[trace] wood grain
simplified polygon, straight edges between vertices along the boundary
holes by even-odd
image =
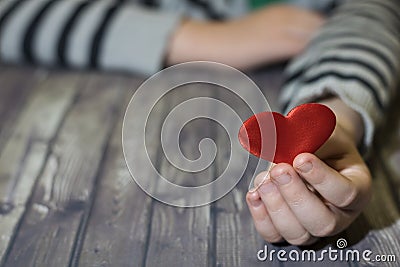
[[[210,218],[210,206],[205,206],[193,208],[181,208],[169,206],[157,201],[153,201],[151,225],[146,262],[146,266],[211,266],[212,262],[211,253],[213,239]],[[212,180],[213,176],[213,165],[205,170],[198,173],[190,174],[179,170],[173,166],[165,157],[161,156],[160,165],[160,171],[163,176],[173,183],[189,186],[195,186],[201,184],[205,184]],[[181,143],[182,152],[189,158],[195,158],[199,156],[197,146],[202,138],[206,136],[212,137],[209,126],[203,122],[196,121],[189,123],[187,131],[182,131],[180,138],[185,141]],[[199,85],[184,86],[172,95],[170,99],[163,99],[168,105],[167,113],[178,104],[188,99],[195,97],[212,95],[212,89],[198,84]],[[158,186],[155,190],[166,194],[171,193]],[[201,110],[207,110],[208,106],[201,106]],[[177,136],[171,136],[167,139],[172,140]],[[177,162],[177,158],[172,158],[172,162]],[[183,199],[182,205],[186,205]],[[160,154],[164,152],[159,151]]]
[[[284,244],[272,245],[264,242],[255,229],[245,201],[246,191],[256,165],[256,159],[252,157],[242,179],[234,189],[215,203],[196,208],[184,208],[172,207],[153,199],[142,191],[132,179],[125,165],[121,144],[121,124],[125,108],[132,94],[142,80],[139,76],[129,77],[115,74],[89,73],[72,73],[0,66],[0,266],[324,266],[398,266],[397,262],[379,263],[332,261],[326,259],[322,262],[301,262],[257,261],[257,252],[266,245],[270,249],[297,250],[314,249],[318,252],[335,245],[338,238],[345,238],[348,242],[347,249],[371,250],[374,254],[393,255],[400,260],[400,179],[400,122],[400,109],[394,106],[390,112],[389,123],[379,132],[370,163],[373,176],[373,197],[366,209],[346,231],[333,237],[323,239],[311,247],[297,247]],[[193,84],[179,88],[174,92],[167,94],[156,106],[149,118],[146,137],[149,156],[161,174],[174,183],[187,186],[196,186],[208,183],[224,171],[230,159],[229,141],[225,130],[212,121],[201,119],[192,121],[180,132],[180,147],[184,155],[193,160],[200,155],[198,145],[203,138],[210,138],[215,141],[218,151],[215,161],[205,170],[189,175],[170,164],[180,160],[176,154],[168,160],[163,153],[160,141],[161,126],[169,112],[179,103],[198,96],[217,98],[234,109],[243,120],[252,114],[240,99],[212,85]],[[270,101],[272,109],[277,110],[277,94],[281,82],[280,69],[271,68],[252,76],[264,91]],[[149,178],[150,191],[165,194],[171,193]],[[210,110],[215,113],[223,111],[210,106],[200,106],[198,111]],[[132,136],[128,142],[134,148],[139,136]],[[237,125],[227,123],[228,131],[236,131]],[[139,156],[135,166],[145,166]],[[167,133],[167,141],[177,137]],[[203,197],[212,198],[211,191]]]
[[[145,259],[145,255],[147,248],[149,225],[151,224],[150,217],[152,199],[139,188],[132,178],[126,166],[122,151],[121,135],[122,121],[122,116],[118,116],[118,124],[115,128],[109,145],[107,151],[106,156],[97,187],[93,206],[89,218],[81,251],[78,260],[80,266],[86,266],[90,265],[99,266],[143,266]],[[156,139],[159,132],[157,127],[150,127],[145,136],[151,139]],[[131,149],[139,148],[140,139],[133,135],[129,141]],[[136,79],[128,79],[123,82],[128,84],[133,88],[137,88],[140,82]],[[159,120],[163,111],[163,105],[155,107],[155,118]],[[125,108],[133,92],[129,90],[124,101],[120,104]],[[155,124],[159,124],[161,121],[151,121]],[[138,158],[138,166],[142,165]],[[157,151],[154,150],[149,153],[153,154]]]
[[[74,98],[75,92],[74,86],[77,81],[76,76],[66,75],[68,79],[61,84],[59,79],[55,76],[45,81],[35,88],[31,88],[31,96],[22,110],[16,121],[11,135],[0,156],[0,195],[1,199],[0,208],[0,216],[2,223],[0,230],[0,234],[2,241],[0,244],[0,259],[3,259],[4,255],[21,217],[25,210],[25,205],[28,200],[37,178],[44,164],[49,144],[56,132],[61,122],[65,112],[71,104]]]
[[[0,154],[13,131],[18,117],[23,110],[21,107],[23,107],[28,99],[31,95],[33,87],[37,86],[46,76],[46,73],[42,71],[32,71],[26,68],[20,69],[0,67],[0,122],[1,120],[0,129]],[[19,77],[25,77],[22,79]]]
[[[48,266],[64,266],[68,265],[74,252],[74,248],[77,236],[79,236],[83,216],[90,206],[92,194],[96,179],[97,171],[112,128],[115,124],[115,113],[120,109],[121,91],[114,85],[110,86],[109,80],[98,75],[92,77],[88,76],[89,82],[87,86],[75,88],[80,91],[79,97],[68,112],[55,140],[52,144],[43,170],[34,189],[31,203],[27,206],[27,211],[21,221],[19,230],[7,256],[5,266],[25,266],[29,265]],[[44,116],[48,114],[43,114],[41,122],[49,129],[50,122]],[[68,91],[62,83],[57,91]],[[42,105],[52,105],[51,100]]]

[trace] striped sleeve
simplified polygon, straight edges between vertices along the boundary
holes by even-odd
[[[361,114],[365,126],[364,145],[368,148],[371,144],[376,126],[382,119],[391,97],[399,86],[398,82],[400,71],[400,6],[399,1],[383,0],[354,0],[346,2],[338,8],[317,35],[313,39],[307,49],[290,63],[285,72],[286,76],[281,97],[281,103],[285,112],[302,103],[311,102],[328,95],[335,95],[339,97],[348,105]]]
[[[181,18],[180,14],[156,11],[120,0],[100,0],[96,1],[86,0],[11,0],[0,2],[0,57],[2,61],[14,63],[26,62],[41,64],[49,66],[61,65],[79,68],[94,68],[131,71],[147,74],[153,73],[162,67],[165,52],[169,37],[179,23]]]

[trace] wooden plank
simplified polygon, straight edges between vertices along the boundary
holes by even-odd
[[[0,261],[3,261],[5,253],[19,221],[25,210],[25,205],[30,195],[38,175],[44,164],[45,159],[49,144],[56,132],[66,111],[73,101],[76,91],[74,87],[77,81],[77,76],[66,75],[64,80],[60,79],[56,76],[45,81],[36,88],[29,88],[33,91],[25,107],[21,107],[21,114],[16,121],[13,131],[4,148],[0,157],[0,216],[1,222],[0,234],[2,242],[0,244]]]
[[[213,261],[212,248],[213,244],[212,227],[210,217],[210,205],[194,208],[181,208],[169,206],[157,201],[153,201],[151,227],[145,266],[211,266]],[[162,156],[160,167],[161,174],[173,183],[188,186],[195,186],[201,184],[205,184],[212,180],[214,171],[212,165],[203,171],[191,174],[186,173],[172,166],[164,156]],[[193,159],[199,156],[198,145],[200,140],[207,136],[212,137],[209,121],[194,121],[187,125],[180,135],[182,152],[187,157]],[[181,103],[186,100],[202,96],[212,96],[215,88],[202,84],[184,85],[178,89],[164,99],[171,109],[177,104]],[[199,107],[193,107],[192,111],[200,113]],[[163,192],[165,188],[156,187],[157,192]],[[179,163],[178,159],[173,157],[171,162]],[[184,114],[176,114],[175,119],[179,122],[179,116]],[[177,136],[170,136],[167,140],[174,140]],[[200,108],[206,111],[209,107],[205,105]],[[185,205],[184,199],[181,204]],[[165,116],[170,111],[166,111]],[[171,192],[164,192],[166,194]]]
[[[91,211],[79,259],[79,266],[142,266],[144,262],[147,243],[147,237],[150,223],[150,208],[152,199],[140,189],[138,185],[134,182],[128,171],[122,152],[121,136],[122,116],[118,117],[119,124],[115,128],[110,144],[108,148],[103,170],[100,176],[93,207]],[[154,111],[154,119],[159,121],[149,120],[153,124],[158,125],[160,121],[163,110],[163,105],[158,105]],[[145,137],[155,140],[158,136],[159,132],[159,127],[150,127]],[[126,108],[127,102],[130,98],[132,92],[129,92],[121,106]],[[127,81],[131,87],[140,81],[131,79]],[[132,136],[131,141],[133,145],[141,140]],[[141,167],[140,158],[135,162]],[[150,154],[157,152],[157,149],[153,149]]]
[[[4,266],[26,266],[30,265],[49,266],[71,265],[154,266],[246,266],[321,266],[321,264],[301,263],[257,262],[256,252],[264,247],[264,243],[255,231],[244,199],[250,175],[250,169],[235,189],[216,203],[199,208],[174,208],[153,200],[142,192],[130,179],[121,154],[119,121],[129,93],[116,87],[126,87],[119,79],[94,75],[78,100],[64,86],[73,82],[65,77],[52,77],[42,85],[34,90],[25,107],[18,116],[13,132],[0,158],[0,190],[2,201],[0,210],[1,236],[0,249],[4,244],[4,251],[10,247]],[[370,249],[376,254],[393,252],[399,259],[399,217],[396,205],[398,200],[390,194],[392,182],[387,180],[389,170],[378,166],[375,171],[374,187],[375,191],[373,199],[363,215],[344,233],[318,244],[315,248],[319,250],[335,244],[338,237],[345,237],[353,248]],[[201,138],[208,136],[215,140],[222,154],[218,154],[216,164],[204,172],[188,177],[171,166],[164,157],[159,156],[159,170],[172,181],[180,184],[195,185],[209,181],[226,166],[228,158],[224,141],[226,137],[222,130],[212,124],[203,124],[196,120],[182,132],[182,147],[184,154],[195,158],[198,154],[197,146]],[[160,124],[171,106],[184,100],[199,95],[199,91],[205,96],[215,96],[214,92],[195,86],[191,88],[184,88],[185,93],[173,94],[161,104],[155,115],[156,120],[150,126],[150,135],[156,136],[150,146],[152,158],[160,154],[158,137]],[[326,261],[322,264],[330,266],[348,266],[350,263]],[[283,247],[268,245],[269,249],[301,250],[292,246]],[[60,128],[61,121],[74,99],[74,104]],[[82,89],[72,83],[71,91]],[[25,212],[25,204],[30,197],[31,202]],[[236,100],[227,100],[235,107]],[[18,227],[19,231],[14,238],[13,233]],[[53,141],[58,128],[59,135]],[[112,133],[111,144],[107,144]],[[39,119],[30,121],[32,116]],[[245,108],[241,114],[247,115]],[[154,188],[160,192],[164,188]],[[33,187],[35,192],[29,197]],[[392,263],[384,266],[397,266]]]
[[[33,191],[32,200],[28,206],[27,211],[20,224],[19,230],[6,258],[5,266],[25,266],[29,265],[48,266],[63,266],[68,265],[74,252],[74,247],[81,230],[82,219],[90,207],[98,168],[101,164],[102,156],[111,132],[116,120],[116,116],[121,110],[121,92],[116,81],[107,76],[95,75],[90,78],[88,86],[77,89],[82,90],[80,95],[68,113],[49,151],[48,159]],[[41,123],[48,125],[47,117],[42,117]]]
[[[34,71],[29,68],[23,68],[19,69],[1,66],[0,73],[0,122],[1,120],[0,129],[0,154],[8,139],[12,135],[17,119],[32,91],[32,89],[46,77],[46,73],[42,71]]]

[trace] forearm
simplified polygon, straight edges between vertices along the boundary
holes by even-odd
[[[167,65],[171,65],[184,62],[200,60],[211,61],[222,63],[236,68],[243,69],[256,66],[260,64],[261,54],[261,47],[257,47],[257,42],[254,42],[251,37],[243,36],[246,34],[243,30],[243,25],[238,22],[209,22],[197,21],[188,19],[181,24],[172,37],[167,54],[166,61]]]
[[[288,59],[298,54],[306,45],[315,31],[325,20],[318,14],[305,10],[284,5],[278,5],[263,9],[240,18],[221,22],[206,22],[187,19],[176,30],[171,39],[167,52],[166,61],[167,65],[196,60],[205,60],[223,63],[239,69],[247,69]]]
[[[228,22],[210,22],[198,21],[190,19],[185,19],[172,36],[166,57],[166,61],[167,65],[171,65],[188,61],[203,60],[214,61],[231,65],[238,65],[238,63],[234,56],[230,52],[236,48],[234,48],[236,40],[232,39],[232,35],[230,32],[230,27]]]

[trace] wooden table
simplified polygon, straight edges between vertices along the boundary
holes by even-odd
[[[142,191],[131,178],[124,161],[121,145],[121,123],[126,106],[135,89],[141,84],[144,78],[129,75],[80,72],[50,71],[40,69],[2,66],[0,73],[0,266],[11,266],[225,266],[319,266],[323,263],[296,263],[274,261],[259,262],[256,254],[265,244],[255,231],[244,199],[249,179],[245,177],[229,194],[212,204],[196,208],[178,208],[169,206],[154,200]],[[331,238],[324,239],[312,247],[318,251],[336,244],[337,238],[345,238],[348,243],[347,248],[363,250],[370,249],[374,254],[395,255],[398,261],[384,264],[373,263],[368,266],[400,266],[400,218],[399,214],[400,174],[400,109],[397,104],[391,113],[392,121],[385,130],[380,131],[371,162],[374,178],[373,182],[374,194],[371,202],[364,212],[347,231]],[[196,154],[199,137],[209,136],[223,143],[221,129],[210,124],[193,123],[186,131],[183,146],[188,154]],[[277,90],[281,82],[280,68],[273,68],[252,75],[267,95],[270,103],[276,108]],[[173,94],[161,104],[150,127],[156,137],[163,114],[174,105],[194,92],[199,92],[198,88],[182,94]],[[226,166],[227,154],[223,146],[215,163],[199,176],[206,180]],[[178,182],[182,177],[161,157],[157,162],[159,170]],[[331,261],[324,260],[326,266],[359,266],[367,263]],[[150,148],[156,156],[159,152],[159,140],[155,137]],[[275,246],[267,244],[269,249],[302,250],[293,246]],[[203,86],[202,94],[216,96],[220,93]],[[243,110],[242,117],[249,115]]]

